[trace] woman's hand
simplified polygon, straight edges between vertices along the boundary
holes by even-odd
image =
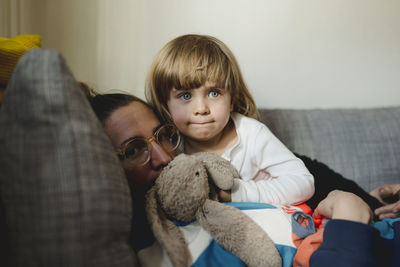
[[[379,216],[379,219],[390,218],[395,218],[400,217],[400,200],[395,203],[386,205],[377,209],[374,210],[375,215]]]
[[[385,184],[376,188],[370,192],[371,193],[369,194],[378,199],[381,203],[385,205],[397,202],[400,198],[400,184]]]
[[[367,224],[371,221],[372,217],[372,212],[368,205],[359,197],[355,194],[338,190],[335,190],[330,192],[326,198],[320,202],[314,212],[313,217],[319,219],[323,219],[323,223],[328,219],[338,219],[349,220],[363,223]]]
[[[385,184],[378,187],[369,193],[379,200],[384,206],[379,208],[374,211],[375,215],[379,216],[379,219],[400,217],[400,184]]]

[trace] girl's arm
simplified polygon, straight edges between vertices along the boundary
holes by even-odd
[[[241,140],[243,148],[236,157],[242,159],[242,165],[233,157],[232,162],[239,171],[241,175],[242,179],[235,179],[235,184],[232,190],[232,201],[237,202],[249,201],[254,202],[264,202],[274,204],[297,204],[305,201],[313,196],[314,190],[314,179],[301,160],[299,159],[282,144],[265,125],[260,124],[254,132],[249,133],[247,137],[243,135]]]

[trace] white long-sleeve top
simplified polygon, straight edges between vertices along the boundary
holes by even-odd
[[[232,113],[231,116],[235,125],[238,138],[238,143],[223,153],[222,157],[230,161],[233,166],[237,169],[240,175],[241,179],[235,179],[234,186],[231,191],[232,202],[261,202],[273,204],[297,204],[308,200],[314,194],[314,180],[302,161],[298,158],[279,140],[273,135],[266,125],[254,119],[250,118],[238,113]]]

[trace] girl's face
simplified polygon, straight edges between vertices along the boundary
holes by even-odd
[[[105,128],[108,135],[115,150],[119,148],[124,141],[134,137],[143,137],[148,138],[153,136],[155,130],[160,126],[160,122],[155,115],[154,112],[141,102],[135,101],[128,105],[115,110],[105,122]],[[156,142],[154,140],[150,143],[152,145],[150,161],[146,164],[138,167],[127,160],[122,160],[122,165],[129,182],[136,186],[134,188],[144,192],[149,188],[159,175],[163,167],[167,165],[172,159],[174,154],[168,153]]]
[[[230,118],[230,113],[233,109],[233,105],[231,102],[231,94],[223,88],[216,87],[214,83],[206,82],[204,85],[194,89],[184,90],[179,90],[173,89],[170,91],[169,98],[167,102],[168,108],[174,123],[179,130],[185,137],[191,141],[199,142],[208,141],[213,141],[217,139],[221,136],[224,129],[228,123]]]

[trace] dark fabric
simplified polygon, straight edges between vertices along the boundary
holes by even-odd
[[[392,248],[391,267],[396,267],[400,266],[400,225],[400,221],[393,223],[394,235],[394,237],[392,241],[391,239],[390,247]]]
[[[82,91],[60,55],[54,51],[39,49],[35,49],[24,55],[18,64],[8,85],[0,112],[0,197],[3,205],[9,245],[9,266],[29,266],[63,266],[86,267],[135,266],[136,259],[128,239],[131,229],[131,198],[129,189],[124,173],[109,141],[100,123],[96,118]]]
[[[400,107],[352,109],[315,109],[301,110],[279,109],[274,110],[260,109],[261,119],[269,128],[290,150],[323,162],[344,176],[353,180],[365,190],[370,191],[383,184],[391,184],[400,183]]]
[[[7,233],[7,226],[5,220],[4,207],[2,203],[0,201],[0,262],[1,266],[8,267],[9,265],[8,259],[9,251],[9,247]]]
[[[305,202],[314,210],[320,201],[322,201],[328,194],[330,192],[336,189],[344,191],[351,192],[357,195],[363,199],[371,208],[373,210],[382,206],[382,205],[376,198],[372,197],[369,193],[364,190],[353,181],[345,178],[340,174],[336,172],[331,169],[326,165],[316,160],[313,160],[307,156],[301,155],[295,153],[295,155],[301,159],[305,164],[307,168],[314,177],[315,192],[312,198]]]
[[[387,251],[392,252],[390,247],[381,248],[384,244],[379,235],[379,232],[374,228],[372,226],[360,223],[343,220],[330,220],[326,226],[323,235],[323,242],[319,248],[313,253],[310,259],[310,266],[322,266],[327,267],[331,266],[352,267],[356,266],[371,267],[381,266],[382,261],[385,261],[385,258],[391,255]]]

